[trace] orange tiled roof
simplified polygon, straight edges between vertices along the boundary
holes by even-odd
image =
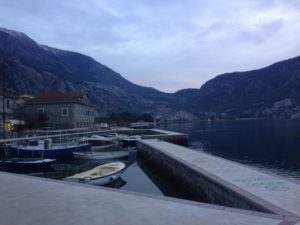
[[[85,95],[83,94],[85,93],[79,92],[65,93],[57,91],[52,91],[48,92],[38,96],[35,98],[26,102],[26,104],[30,104],[49,103],[59,103],[74,102],[78,102],[77,99]]]
[[[66,95],[71,98],[75,100],[76,99],[77,101],[77,99],[82,97],[86,94],[83,92],[70,92],[68,93],[63,93]]]

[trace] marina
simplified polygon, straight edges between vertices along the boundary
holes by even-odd
[[[96,204],[117,208],[121,211],[122,216],[118,218],[112,218],[107,210],[96,211],[111,224],[118,224],[125,221],[131,224],[139,224],[138,216],[131,218],[130,214],[135,207],[143,209],[142,212],[144,219],[146,210],[149,223],[154,225],[159,217],[155,216],[157,210],[164,210],[168,209],[173,218],[180,215],[184,218],[184,222],[178,218],[174,224],[195,224],[195,220],[202,224],[249,224],[276,224],[297,224],[300,220],[300,182],[254,169],[241,164],[187,148],[177,143],[187,143],[187,135],[179,133],[153,129],[148,131],[143,130],[143,136],[140,129],[135,134],[133,130],[124,130],[123,133],[130,132],[130,135],[142,135],[136,144],[138,158],[137,164],[129,159],[132,157],[128,154],[129,160],[123,173],[126,175],[126,169],[135,168],[138,164],[142,168],[147,165],[157,169],[162,176],[168,177],[178,185],[184,187],[186,192],[192,193],[192,197],[182,197],[189,200],[163,196],[162,194],[150,195],[121,188],[126,186],[127,181],[122,178],[122,173],[120,178],[114,176],[108,180],[118,189],[80,184],[85,183],[94,176],[101,176],[92,165],[105,164],[105,161],[93,162],[88,172],[86,169],[69,175],[70,178],[75,177],[79,180],[71,185],[63,181],[20,175],[9,174],[1,172],[2,182],[11,182],[15,179],[20,179],[28,187],[24,190],[12,188],[9,193],[1,197],[4,202],[13,195],[21,195],[24,201],[31,205],[36,201],[35,196],[24,192],[33,185],[40,192],[39,187],[49,194],[51,204],[46,209],[53,212],[52,206],[56,205],[49,190],[53,188],[53,190],[59,189],[61,185],[77,196],[75,201],[80,201],[82,206],[73,210],[83,212],[82,207],[89,210],[88,199],[94,195],[99,195]],[[63,204],[72,201],[70,194],[66,195],[62,194]],[[127,200],[136,206],[132,208],[125,207]],[[88,223],[93,225],[94,221],[89,213]],[[168,214],[164,213],[164,221],[168,221]],[[58,220],[66,219],[62,213]],[[113,196],[114,201],[110,202],[108,196]],[[85,195],[80,194],[84,190],[89,190]],[[33,217],[30,224],[35,224]],[[187,212],[188,218],[182,214]],[[149,175],[149,170],[144,172]],[[110,174],[111,170],[105,172]]]

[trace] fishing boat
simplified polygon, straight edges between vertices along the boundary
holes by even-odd
[[[74,158],[78,159],[91,160],[103,160],[121,158],[128,157],[129,151],[116,151],[98,152],[91,151],[89,152],[73,152]]]
[[[121,174],[124,170],[125,168],[125,164],[121,162],[115,162],[111,163],[105,164],[98,166],[90,170],[80,173],[74,175],[66,178],[63,180],[74,182],[84,183],[96,185],[104,185],[110,183],[119,178]]]
[[[36,157],[56,159],[63,158],[68,158],[72,157],[73,159],[73,152],[83,152],[90,151],[92,147],[88,144],[52,144],[52,140],[50,139],[46,139],[44,140],[33,140],[24,145],[16,144],[12,144],[8,146],[7,153],[8,156],[12,156],[24,158],[25,157]]]
[[[53,159],[33,158],[8,158],[6,159],[0,160],[0,167],[3,168],[11,169],[16,170],[35,170],[49,168],[51,164],[55,162],[57,160]]]

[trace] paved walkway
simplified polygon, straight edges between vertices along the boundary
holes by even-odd
[[[273,215],[234,209],[192,202],[169,198],[148,196],[140,194],[84,185],[22,175],[17,175],[0,172],[0,203],[0,224],[5,225],[9,224],[18,225],[97,225],[101,224],[110,225],[163,225],[167,224],[178,225],[194,225],[198,224],[205,225],[283,225],[288,223],[282,222],[282,217]]]
[[[245,197],[254,200],[261,205],[266,207],[277,214],[288,216],[300,216],[300,183],[296,181],[260,171],[228,160],[201,152],[193,150],[166,142],[155,140],[146,140],[141,143],[151,146],[165,154],[167,154],[187,165],[199,171],[199,173],[203,174],[231,189]]]

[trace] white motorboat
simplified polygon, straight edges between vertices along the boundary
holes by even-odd
[[[115,151],[101,152],[97,152],[91,151],[89,152],[73,152],[74,158],[78,159],[95,160],[101,160],[114,159],[119,158],[128,157],[129,151]]]
[[[119,178],[121,174],[125,168],[125,164],[121,162],[114,162],[112,163],[104,164],[87,171],[80,173],[74,175],[66,178],[63,180],[74,182],[84,183],[96,185],[104,185],[110,183]]]

